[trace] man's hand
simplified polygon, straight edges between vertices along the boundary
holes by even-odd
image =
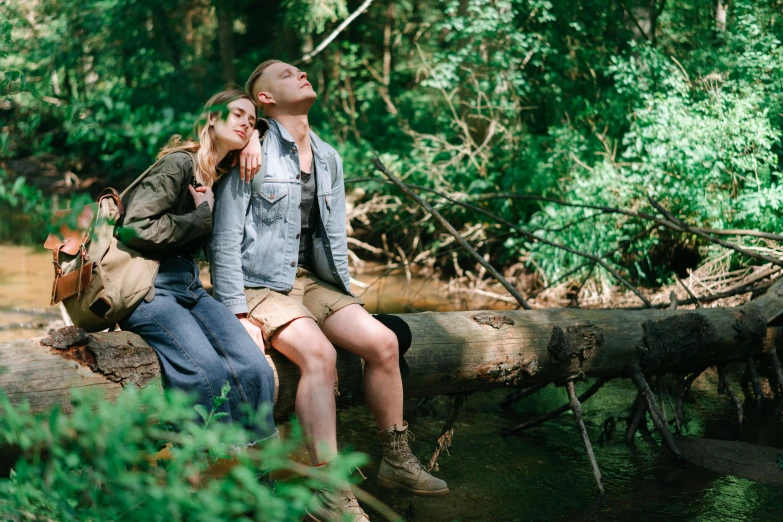
[[[259,171],[261,166],[262,157],[262,150],[258,130],[254,129],[248,143],[241,151],[239,155],[240,177],[244,182],[250,182]]]
[[[263,335],[261,328],[252,323],[247,317],[246,314],[238,314],[237,316],[240,322],[244,327],[250,336],[258,346],[261,349],[262,353],[265,353],[265,345]]]

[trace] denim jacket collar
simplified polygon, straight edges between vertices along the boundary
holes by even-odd
[[[280,141],[282,145],[286,145],[285,150],[290,150],[296,143],[294,139],[284,126],[272,118],[268,118],[267,121],[270,129]],[[311,128],[310,133],[310,139],[314,156],[318,159],[322,161],[324,149],[325,151],[324,143],[315,133]]]

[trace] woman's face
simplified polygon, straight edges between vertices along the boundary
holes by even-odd
[[[229,151],[242,149],[248,142],[256,123],[256,109],[252,102],[244,98],[240,98],[229,103],[227,107],[228,113],[225,118],[218,117],[213,121],[213,125],[217,142],[224,146]]]

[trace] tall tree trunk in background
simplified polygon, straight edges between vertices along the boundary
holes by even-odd
[[[726,30],[726,26],[727,12],[726,6],[723,0],[716,0],[715,5],[715,19],[716,27],[717,31],[722,32]]]
[[[649,9],[648,13],[649,23],[649,34],[648,34],[650,42],[653,47],[657,45],[657,34],[658,17],[660,13],[657,3],[657,0],[649,0]],[[661,12],[666,0],[662,0],[662,4],[660,7]]]
[[[221,76],[223,81],[227,83],[236,83],[237,79],[234,63],[235,54],[233,40],[233,24],[234,20],[230,2],[227,0],[215,0],[215,10],[218,23],[218,41],[220,50],[222,65],[222,71]]]
[[[384,28],[383,49],[382,80],[382,85],[380,91],[381,96],[386,104],[388,112],[396,116],[398,111],[391,99],[389,91],[390,82],[391,62],[392,58],[391,51],[392,35],[395,13],[394,6],[394,2],[390,2],[386,11],[386,20]]]

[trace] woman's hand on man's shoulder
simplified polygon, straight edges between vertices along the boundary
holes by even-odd
[[[260,170],[262,158],[262,149],[258,131],[255,128],[248,143],[240,152],[238,161],[239,165],[240,178],[246,182],[250,182]]]

